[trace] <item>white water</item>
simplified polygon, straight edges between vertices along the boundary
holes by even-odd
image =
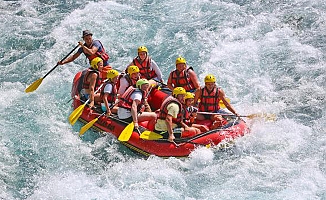
[[[3,19],[0,46],[0,66],[2,70],[0,77],[0,128],[0,198],[7,199],[241,199],[325,199],[326,195],[325,102],[325,12],[326,4],[322,1],[163,1],[102,1],[96,2],[74,1],[29,1],[0,1],[0,13]],[[200,148],[187,159],[163,159],[155,157],[143,159],[118,143],[113,136],[99,137],[96,132],[88,131],[82,141],[78,136],[81,123],[71,127],[66,119],[72,110],[69,103],[72,78],[76,72],[85,68],[86,62],[82,56],[73,63],[59,67],[47,77],[35,92],[28,94],[24,93],[24,89],[47,72],[76,45],[83,29],[90,29],[94,34],[94,38],[100,39],[110,53],[112,67],[123,69],[135,55],[138,45],[146,45],[155,61],[159,64],[166,80],[177,55],[185,56],[189,64],[193,66],[201,81],[208,72],[218,76],[218,83],[224,90],[238,112],[244,115],[261,112],[277,114],[278,120],[274,122],[260,120],[248,121],[251,127],[251,133],[235,141],[235,146],[225,150]]]

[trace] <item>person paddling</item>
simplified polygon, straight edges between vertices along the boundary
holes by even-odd
[[[235,110],[227,100],[224,92],[222,89],[217,87],[216,82],[216,78],[211,74],[210,74],[205,77],[204,82],[205,82],[205,86],[201,88],[202,89],[196,91],[194,100],[196,104],[200,99],[199,106],[199,111],[202,112],[207,112],[216,113],[211,115],[207,114],[203,115],[204,114],[197,114],[197,120],[211,119],[213,123],[213,128],[217,128],[225,124],[226,120],[220,115],[218,113],[225,113],[225,111],[221,110],[219,104],[220,100],[223,100],[222,101],[228,110],[232,112],[234,115],[239,116],[237,112]]]
[[[186,59],[182,57],[178,57],[175,62],[176,66],[176,70],[172,71],[169,76],[167,83],[168,88],[172,91],[174,88],[178,87],[182,87],[188,92],[194,92],[198,89],[200,89],[200,85],[196,74],[193,70],[192,67],[187,67],[186,63]]]
[[[94,102],[101,102],[101,94],[99,93],[95,94],[94,92],[102,83],[100,79],[99,74],[102,70],[103,68],[103,61],[101,58],[97,57],[91,61],[91,67],[87,69],[82,73],[81,86],[80,95],[82,100],[87,101],[85,100],[90,99],[89,107],[91,108],[94,106]]]
[[[59,65],[63,65],[70,62],[74,61],[77,57],[78,58],[83,52],[88,59],[90,63],[94,58],[99,57],[103,60],[103,65],[108,67],[109,63],[108,62],[109,56],[106,52],[103,45],[102,44],[99,40],[93,40],[92,36],[94,35],[88,30],[84,30],[82,33],[82,38],[84,42],[81,41],[77,43],[79,43],[80,47],[76,53],[64,60],[57,63]]]
[[[149,56],[147,47],[145,46],[139,46],[137,50],[138,54],[128,66],[128,67],[133,65],[138,67],[140,71],[139,71],[141,78],[146,78],[144,79],[150,80],[152,79],[157,81],[163,83],[162,75],[161,71],[155,61]],[[128,69],[127,67],[126,71],[126,73]]]
[[[136,129],[139,127],[138,123],[144,121],[149,121],[148,124],[148,129],[152,130],[154,127],[155,122],[157,117],[155,112],[142,112],[144,107],[144,102],[148,95],[148,90],[150,86],[148,80],[144,79],[139,79],[136,83],[136,87],[130,86],[120,98],[119,100],[118,107],[119,105],[118,111],[118,115],[119,119],[123,119],[127,122],[133,122]]]

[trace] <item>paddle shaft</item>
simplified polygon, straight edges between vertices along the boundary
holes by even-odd
[[[230,116],[235,116],[237,115],[231,114],[219,113],[205,112],[196,112],[199,114],[211,115],[215,115]],[[249,116],[245,116],[242,115],[240,116],[237,117],[247,117]]]
[[[79,47],[79,43],[75,48],[68,53],[60,62],[62,62],[74,51]],[[59,66],[57,63],[55,67],[54,67],[48,72],[43,76],[43,79],[51,73],[55,68]]]

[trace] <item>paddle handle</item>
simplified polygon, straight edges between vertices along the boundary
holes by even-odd
[[[60,62],[62,62],[74,51],[79,47],[79,43],[75,48],[74,46],[74,49],[69,52]],[[57,63],[55,67],[54,67],[48,72],[43,76],[43,79],[47,76],[55,69],[57,69],[55,68],[59,66]]]

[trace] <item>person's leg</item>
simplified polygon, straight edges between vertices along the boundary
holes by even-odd
[[[138,122],[147,121],[148,121],[148,127],[146,127],[150,130],[153,130],[155,126],[157,116],[155,112],[144,112],[139,115],[138,116]]]

